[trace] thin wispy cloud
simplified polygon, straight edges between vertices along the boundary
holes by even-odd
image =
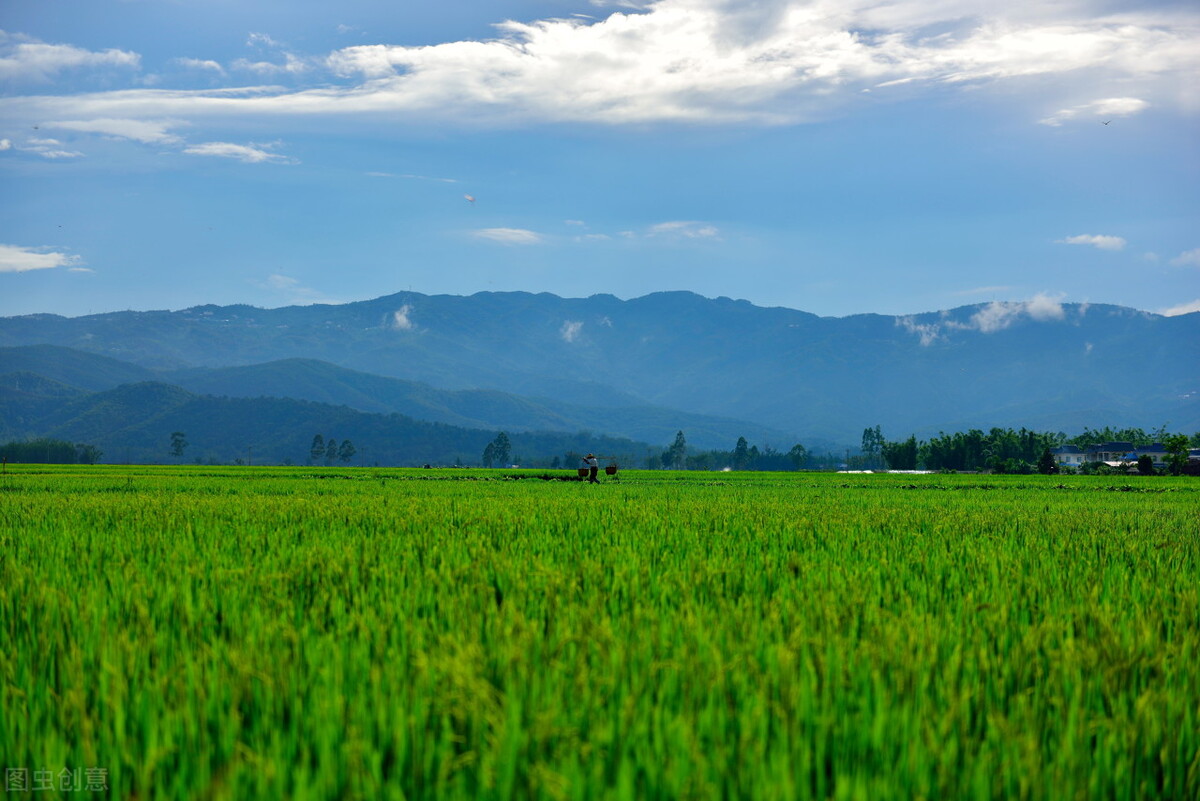
[[[1107,124],[1111,119],[1131,116],[1147,109],[1150,104],[1142,99],[1129,97],[1109,98],[1094,101],[1058,111],[1046,118],[1039,121],[1043,124],[1056,127],[1068,121],[1084,117]]]
[[[100,118],[89,120],[69,120],[48,122],[45,127],[100,134],[120,138],[129,139],[149,144],[174,144],[181,141],[179,137],[169,132],[170,127],[178,126],[179,122],[129,119]]]
[[[75,266],[79,264],[79,257],[47,248],[34,248],[4,244],[0,244],[0,273],[15,273]]]
[[[951,293],[952,296],[963,297],[982,295],[994,294],[1011,291],[1014,287],[1001,285],[995,286],[985,286],[969,289],[956,291]]]
[[[542,243],[544,236],[532,230],[500,227],[498,228],[489,228],[476,230],[472,232],[475,237],[507,245],[530,245]]]
[[[1176,305],[1171,307],[1160,310],[1158,313],[1164,316],[1176,316],[1200,312],[1200,298],[1193,301]]]
[[[34,154],[46,159],[54,160],[79,158],[85,155],[79,151],[65,149],[62,142],[54,138],[36,137],[26,140],[23,144],[14,146],[17,150]]]
[[[692,239],[710,239],[717,238],[719,234],[718,228],[708,223],[696,221],[668,221],[652,225],[648,230],[648,236],[671,236]]]
[[[1103,250],[1118,251],[1124,249],[1128,241],[1119,236],[1084,234],[1066,237],[1056,241],[1056,243],[1074,245],[1087,245]]]
[[[192,155],[213,156],[233,159],[246,163],[263,163],[294,164],[298,162],[292,158],[266,150],[262,146],[242,145],[225,142],[210,142],[194,145],[184,148],[183,152]]]
[[[402,173],[394,173],[379,171],[372,171],[366,173],[369,177],[391,178],[415,180],[428,181],[454,184],[459,183],[458,179]]]
[[[276,48],[281,47],[281,44],[275,40],[269,35],[264,33],[252,32],[247,37],[246,45],[249,47],[255,47]]]
[[[173,63],[186,69],[214,72],[218,74],[225,74],[225,69],[215,60],[180,57],[172,60]]]
[[[288,303],[297,304],[313,304],[317,303],[328,304],[338,304],[343,301],[330,298],[319,290],[304,285],[294,277],[279,273],[269,274],[264,280],[252,282],[259,287],[270,291]]]
[[[230,65],[230,69],[239,71],[248,72],[267,77],[288,74],[295,75],[309,71],[313,67],[310,63],[303,59],[287,52],[282,63],[267,61],[253,61],[246,59],[237,59]]]

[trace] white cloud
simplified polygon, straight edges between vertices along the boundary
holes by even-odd
[[[1182,252],[1176,257],[1170,260],[1170,265],[1181,266],[1196,266],[1200,267],[1200,247],[1189,251]]]
[[[1059,121],[1090,114],[1132,114],[1152,104],[1196,107],[1200,94],[1192,77],[1200,67],[1200,26],[1189,9],[1168,7],[1103,15],[1086,3],[1018,4],[1002,7],[981,0],[897,1],[767,0],[750,4],[731,0],[663,0],[633,6],[645,11],[617,11],[598,21],[576,18],[500,23],[494,39],[413,46],[379,44],[342,48],[320,59],[320,66],[350,82],[289,92],[277,87],[241,93],[136,90],[37,100],[44,106],[81,108],[103,117],[392,112],[473,120],[530,121],[590,121],[614,124],[669,121],[787,123],[825,118],[846,104],[864,102],[861,89],[889,84],[889,90],[869,97],[904,96],[951,86],[974,88],[996,84],[1044,97],[1049,85],[1064,108],[1047,119]],[[271,49],[272,60],[242,61],[239,66],[266,74],[306,72],[318,63],[285,52],[286,63],[277,63],[280,44],[265,34],[251,34],[248,46]],[[1096,85],[1121,85],[1137,95],[1093,100]]]
[[[24,272],[79,264],[79,257],[59,252],[55,252],[42,248],[31,248],[19,246],[0,244],[0,273],[15,272]]]
[[[1193,313],[1200,312],[1200,299],[1186,303],[1184,303],[1168,308],[1163,309],[1158,313],[1164,316],[1176,316]]]
[[[1011,302],[994,301],[979,309],[965,322],[945,319],[940,323],[919,323],[915,317],[897,318],[896,325],[919,337],[921,345],[927,346],[946,336],[948,331],[974,330],[987,334],[1005,330],[1024,317],[1039,322],[1062,320],[1067,316],[1060,299],[1041,292],[1027,301]],[[1086,312],[1086,304],[1081,310],[1081,315]]]
[[[245,163],[261,163],[265,162],[291,164],[297,163],[294,159],[265,150],[260,147],[241,145],[223,142],[211,142],[191,146],[184,148],[184,153],[195,155],[205,155],[236,159]]]
[[[1039,120],[1043,124],[1056,127],[1061,125],[1066,121],[1082,116],[1101,118],[1105,121],[1120,117],[1127,117],[1139,113],[1149,107],[1149,103],[1138,98],[1126,97],[1103,99],[1065,109],[1059,110],[1049,117]]]
[[[560,331],[560,336],[565,342],[572,343],[577,339],[581,332],[584,323],[580,321],[564,321]]]
[[[941,335],[939,324],[926,324],[918,323],[914,317],[901,317],[896,319],[896,325],[903,327],[907,332],[918,335],[921,346],[926,347],[937,341]]]
[[[248,36],[246,43],[247,47],[262,47],[277,48],[281,44],[267,34],[251,32]]]
[[[94,273],[95,271],[90,268],[77,266],[75,267],[69,267],[67,272],[80,273]]]
[[[100,134],[129,139],[149,144],[174,144],[180,141],[179,137],[168,133],[168,129],[179,124],[178,122],[129,119],[99,118],[90,120],[71,120],[46,123],[46,127]]]
[[[11,140],[4,138],[0,140],[0,151],[5,151],[11,149],[13,146]]]
[[[31,138],[23,145],[16,147],[20,151],[32,153],[51,160],[76,158],[84,156],[82,152],[62,149],[62,143],[56,139],[50,138]]]
[[[1023,316],[1027,316],[1037,321],[1062,320],[1065,314],[1060,301],[1040,292],[1027,302],[992,302],[971,316],[969,328],[974,328],[982,333],[992,333],[1008,328]]]
[[[410,304],[406,304],[394,312],[388,326],[395,330],[406,331],[412,331],[415,327],[409,316],[412,310]]]
[[[245,59],[238,59],[231,64],[231,69],[253,72],[262,75],[300,74],[311,69],[311,65],[305,60],[290,53],[283,54],[285,60],[282,64],[266,61],[252,61]]]
[[[140,65],[140,56],[136,53],[114,49],[99,51],[92,51],[68,45],[49,44],[24,37],[14,37],[0,31],[0,80],[23,80],[37,82],[48,82],[66,69],[116,67],[136,70]]]
[[[1061,320],[1066,316],[1060,299],[1053,298],[1040,292],[1024,304],[1024,310],[1027,315],[1037,321]]]
[[[1104,250],[1121,250],[1128,244],[1123,237],[1108,235],[1095,235],[1085,234],[1063,238],[1055,242],[1060,244],[1089,245]]]
[[[711,224],[694,221],[668,221],[651,226],[648,232],[649,236],[669,235],[690,238],[716,238],[719,233],[718,229]]]
[[[972,315],[968,328],[973,328],[983,333],[992,333],[1009,327],[1021,314],[1023,310],[1021,303],[992,302],[979,311]]]
[[[213,60],[186,58],[175,58],[172,62],[188,69],[214,72],[223,75],[225,72],[224,68],[217,62]]]
[[[508,228],[494,228],[480,229],[473,232],[476,237],[505,244],[537,244],[543,241],[542,234],[526,229]]]

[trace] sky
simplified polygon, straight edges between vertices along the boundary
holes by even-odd
[[[1018,304],[1111,303],[1169,315],[1200,311],[1200,8],[1189,2],[910,0],[459,0],[441,3],[352,0],[0,0],[0,315],[178,309],[209,303],[273,307],[364,300],[401,291],[454,295],[517,290],[579,297],[684,290],[835,316],[865,313],[904,315],[990,302]]]

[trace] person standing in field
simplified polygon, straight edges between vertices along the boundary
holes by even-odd
[[[588,469],[588,483],[600,483],[597,478],[598,472],[598,461],[594,454],[588,453],[582,460]]]

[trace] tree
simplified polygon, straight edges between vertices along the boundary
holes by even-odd
[[[181,458],[188,444],[185,434],[179,430],[171,433],[171,442],[170,449],[171,455],[177,458]]]
[[[809,456],[807,449],[801,444],[797,443],[788,451],[787,456],[794,465],[796,470],[802,469],[807,463]]]
[[[880,426],[876,424],[875,428],[867,428],[862,432],[861,450],[867,467],[879,466],[881,456],[885,442]]]
[[[734,470],[745,470],[750,460],[749,451],[747,440],[743,437],[739,437],[732,455],[732,465]]]
[[[1155,475],[1155,470],[1152,457],[1148,454],[1143,453],[1138,457],[1137,464],[1137,470],[1140,475]]]
[[[482,462],[484,467],[491,468],[496,460],[495,451],[495,442],[491,441],[486,446],[482,455]]]
[[[915,470],[917,466],[918,445],[915,435],[902,442],[890,442],[882,441],[879,447],[882,457],[888,468],[896,470]]]
[[[356,449],[350,440],[346,439],[341,444],[338,450],[338,457],[341,462],[347,464],[352,460],[356,453]]]
[[[315,461],[321,459],[325,453],[325,444],[323,436],[318,433],[313,438],[310,448],[310,455],[312,460]]]
[[[1180,434],[1166,437],[1163,442],[1168,454],[1167,467],[1171,475],[1179,475],[1183,473],[1188,461],[1188,436]]]
[[[331,438],[326,442],[325,458],[326,464],[330,466],[337,457],[338,451],[338,444],[335,438]]]
[[[662,460],[664,468],[669,469],[686,469],[687,447],[686,440],[681,429],[677,434],[673,443],[663,454]]]
[[[44,438],[34,440],[10,442],[0,447],[0,456],[9,462],[18,463],[72,464],[78,460],[78,447],[68,441]]]
[[[76,444],[76,455],[77,463],[82,464],[96,464],[99,460],[103,453],[100,449],[93,445],[82,443]]]
[[[1037,470],[1040,474],[1047,475],[1055,474],[1059,472],[1059,468],[1048,447],[1042,450],[1043,451],[1037,462]]]
[[[511,443],[507,434],[502,431],[497,436],[493,442],[494,448],[494,457],[500,466],[505,466],[510,463],[511,447]]]

